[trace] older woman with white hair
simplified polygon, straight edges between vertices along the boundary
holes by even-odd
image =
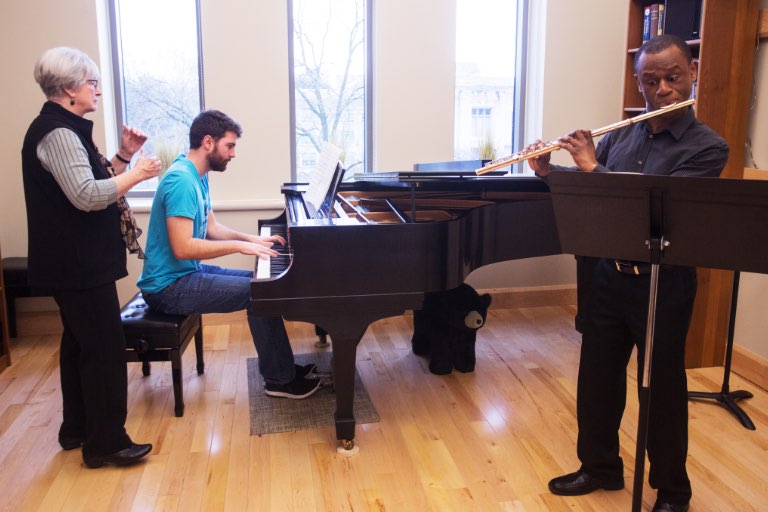
[[[96,110],[101,95],[99,69],[88,55],[74,48],[58,47],[45,51],[35,64],[34,77],[47,98],[38,117],[29,126],[22,148],[22,165],[28,228],[28,279],[31,286],[49,291],[58,304],[63,325],[60,354],[60,367],[63,402],[63,420],[58,433],[59,442],[64,451],[82,446],[83,460],[88,467],[99,467],[105,464],[123,465],[136,462],[152,451],[151,444],[135,444],[124,430],[127,412],[127,368],[116,281],[126,276],[126,250],[143,255],[136,239],[139,233],[123,195],[135,185],[159,174],[161,162],[155,157],[146,157],[142,151],[131,168],[127,166],[148,138],[140,131],[123,127],[118,152],[109,160],[101,155],[92,138],[93,122],[83,116]]]

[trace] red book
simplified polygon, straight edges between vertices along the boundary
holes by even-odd
[[[650,37],[652,38],[656,36],[658,32],[659,8],[659,4],[655,3],[650,6]]]

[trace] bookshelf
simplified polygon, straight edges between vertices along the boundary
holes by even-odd
[[[1,372],[10,365],[10,351],[8,342],[9,338],[9,334],[7,318],[7,310],[5,302],[5,288],[2,270],[2,259],[0,253],[0,372]]]
[[[759,0],[666,0],[664,9],[667,24],[673,16],[690,17],[687,21],[692,36],[685,38],[699,64],[696,86],[696,100],[695,107],[697,118],[712,128],[726,140],[731,154],[721,177],[742,178],[744,166],[744,149],[748,129],[755,48],[758,34]],[[732,272],[719,270],[698,268],[698,290],[691,327],[688,335],[686,353],[686,366],[690,368],[723,365],[725,350],[733,276]],[[645,7],[657,2],[650,0],[630,0],[629,5],[623,104],[623,114],[626,119],[643,111],[644,101],[638,90],[634,76],[633,62],[636,51],[642,43]],[[698,19],[698,34],[694,28],[694,19]],[[678,31],[681,24],[677,19]]]

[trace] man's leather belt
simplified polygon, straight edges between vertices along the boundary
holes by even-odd
[[[614,260],[614,265],[617,271],[624,274],[636,275],[640,275],[649,274],[651,271],[651,263],[626,261],[622,260]]]

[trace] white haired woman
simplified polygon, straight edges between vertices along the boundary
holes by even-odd
[[[92,138],[93,121],[83,118],[85,114],[95,111],[101,94],[99,69],[88,55],[74,48],[58,47],[45,51],[35,64],[34,77],[47,98],[38,117],[29,126],[22,148],[22,165],[28,228],[28,279],[31,286],[48,290],[58,304],[63,325],[60,355],[60,367],[63,402],[63,420],[59,430],[59,442],[64,451],[82,446],[83,459],[87,467],[99,467],[105,464],[124,465],[136,462],[152,451],[151,444],[135,444],[124,430],[127,411],[127,368],[116,281],[126,276],[126,248],[142,257],[136,238],[139,234],[123,196],[134,185],[159,174],[160,160],[140,153],[130,170],[127,165],[148,138],[144,133],[124,126],[118,151],[110,161],[101,155]]]

